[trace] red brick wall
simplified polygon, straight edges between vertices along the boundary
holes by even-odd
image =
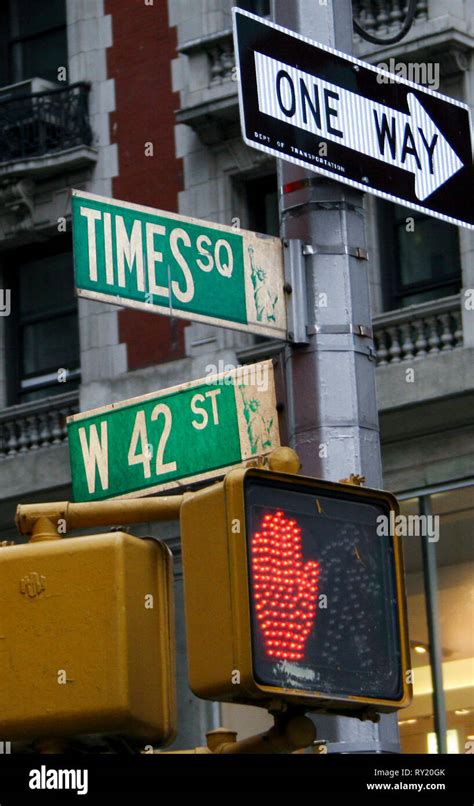
[[[119,199],[177,212],[178,193],[182,186],[182,161],[175,158],[174,131],[174,112],[179,106],[179,96],[171,90],[171,60],[176,56],[176,30],[168,25],[167,0],[154,0],[154,5],[146,5],[144,0],[105,0],[105,13],[112,15],[113,46],[107,51],[108,77],[115,80],[116,111],[110,114],[111,143],[118,143],[119,175],[113,179],[113,197]],[[120,341],[127,344],[128,366],[130,370],[182,357],[184,353],[184,323],[154,314],[125,309],[119,312],[119,327]],[[153,142],[154,156],[145,156],[145,145]]]

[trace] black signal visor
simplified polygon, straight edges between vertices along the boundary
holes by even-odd
[[[329,697],[347,699],[355,697],[398,701],[403,694],[400,633],[393,537],[382,534],[381,518],[391,519],[389,501],[369,495],[363,497],[349,487],[341,492],[302,483],[291,484],[250,475],[245,479],[245,498],[254,679],[258,684],[320,693]]]

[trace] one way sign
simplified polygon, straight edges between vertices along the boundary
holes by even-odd
[[[305,38],[239,9],[234,9],[234,35],[240,73],[240,106],[243,137],[248,145],[350,185],[458,225],[474,228],[474,206],[472,202],[474,171],[472,156],[469,110],[466,105]]]

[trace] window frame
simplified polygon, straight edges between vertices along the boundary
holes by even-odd
[[[27,394],[57,385],[57,366],[49,367],[40,373],[22,373],[23,348],[23,329],[26,325],[50,321],[76,312],[78,328],[78,303],[69,303],[60,308],[56,307],[38,313],[32,312],[22,315],[20,308],[20,273],[19,264],[31,262],[35,259],[70,253],[72,266],[72,240],[70,234],[57,237],[47,242],[38,250],[38,244],[30,244],[5,255],[3,262],[4,285],[11,289],[12,309],[7,322],[5,337],[7,353],[10,357],[7,366],[6,378],[7,406],[18,405],[25,402],[21,397]],[[66,385],[70,382],[80,380],[80,342],[76,365],[68,369]]]
[[[403,309],[403,300],[407,297],[417,293],[451,287],[454,283],[459,282],[459,291],[462,287],[462,268],[459,235],[459,228],[456,228],[459,265],[459,271],[437,281],[433,280],[420,281],[405,285],[401,285],[400,269],[401,261],[400,246],[397,231],[402,224],[397,222],[393,202],[377,200],[377,215],[378,225],[377,230],[381,267],[380,271],[382,282],[382,298],[384,311],[398,310]],[[415,211],[409,211],[415,222],[427,219],[431,217]],[[447,291],[440,299],[459,292],[453,291]]]
[[[9,49],[11,23],[10,12],[10,4],[8,3],[3,14],[0,25],[0,86],[8,86],[11,78],[11,69]]]
[[[252,231],[267,234],[265,225],[263,226],[263,218],[259,219],[256,215],[250,203],[250,185],[254,183],[260,187],[265,189],[262,195],[266,195],[265,191],[272,192],[274,186],[277,202],[276,210],[277,214],[277,219],[279,222],[278,191],[278,177],[276,171],[269,170],[269,165],[267,169],[260,170],[256,173],[252,172],[246,175],[240,175],[236,177],[237,183],[237,191],[245,210],[245,226]],[[272,237],[279,237],[278,233]]]
[[[15,62],[14,53],[14,48],[19,45],[20,49],[26,42],[30,42],[34,40],[38,40],[45,36],[53,33],[64,32],[66,41],[66,55],[67,53],[67,24],[52,27],[52,28],[36,33],[21,37],[9,37],[8,42],[8,50],[7,63],[10,83],[15,84],[35,78],[39,74],[28,76],[23,75],[23,65],[21,65],[19,72]],[[16,76],[17,72],[22,73],[21,77]],[[38,77],[43,78],[40,74]]]
[[[63,0],[64,6],[64,22],[42,30],[35,33],[31,33],[26,35],[13,35],[13,28],[15,20],[15,16],[12,12],[12,5],[20,0],[10,0],[6,4],[6,8],[4,26],[0,31],[0,45],[4,45],[1,49],[3,55],[3,73],[6,78],[5,86],[7,86],[29,80],[36,77],[35,75],[27,76],[23,76],[23,67],[20,68],[21,78],[17,74],[17,70],[13,53],[16,45],[22,46],[27,42],[40,39],[46,35],[61,32],[64,34],[64,39],[66,50],[66,60],[68,56],[67,29],[67,13],[66,0]]]

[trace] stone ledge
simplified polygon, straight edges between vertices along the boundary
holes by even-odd
[[[38,177],[71,171],[77,168],[93,164],[98,160],[98,153],[96,149],[85,145],[62,151],[54,152],[31,158],[0,163],[0,179],[25,176]]]
[[[474,364],[474,348],[455,348],[444,353],[442,352],[422,358],[378,367],[376,372],[377,402],[379,413],[405,408],[458,395],[474,390],[474,375],[472,371]],[[414,382],[406,382],[406,372],[409,368],[415,371]]]
[[[2,492],[2,499],[12,498],[19,503],[23,501],[28,501],[29,497],[48,491],[48,500],[54,500],[54,489],[70,484],[70,476],[68,444],[63,444],[41,447],[36,450],[5,458],[0,461],[0,488]]]

